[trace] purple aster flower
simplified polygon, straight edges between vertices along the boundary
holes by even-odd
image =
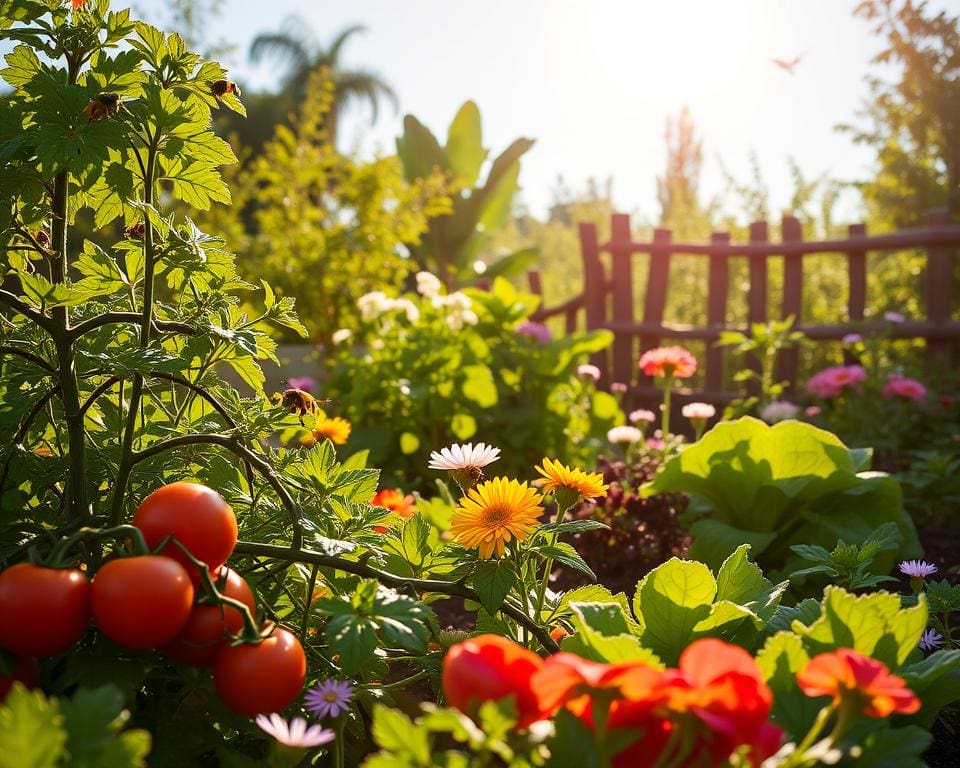
[[[320,683],[308,691],[305,697],[307,707],[315,716],[323,718],[330,717],[335,717],[348,710],[353,694],[353,687],[349,682],[329,679]]]
[[[289,747],[310,748],[325,744],[335,739],[335,734],[333,730],[325,729],[318,725],[307,726],[307,721],[302,718],[295,718],[288,723],[280,714],[275,713],[268,715],[261,714],[257,716],[255,721],[258,727],[284,745]]]
[[[542,344],[549,343],[552,339],[552,334],[549,328],[544,324],[532,321],[525,321],[516,328],[516,333],[533,339]]]
[[[929,628],[924,631],[918,644],[920,649],[927,651],[934,650],[942,645],[943,641],[942,635],[932,628]]]
[[[938,570],[937,566],[925,561],[917,560],[905,561],[900,563],[899,568],[902,573],[913,578],[918,578],[923,579],[936,573]]]

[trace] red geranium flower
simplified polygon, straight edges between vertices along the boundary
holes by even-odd
[[[920,700],[906,685],[904,679],[890,673],[885,664],[848,648],[841,648],[833,652],[821,654],[810,660],[797,676],[798,685],[808,697],[832,696],[834,706],[851,703],[870,717],[885,718],[892,714],[912,714],[920,709]]]
[[[645,375],[664,378],[670,377],[677,378],[688,378],[696,372],[697,362],[693,354],[684,348],[677,346],[653,348],[641,354],[638,365],[641,370]]]
[[[442,672],[442,686],[447,703],[468,714],[481,703],[515,696],[519,727],[524,727],[551,714],[543,705],[543,698],[532,684],[533,675],[543,667],[543,660],[536,654],[501,636],[486,634],[453,645],[444,658]]]

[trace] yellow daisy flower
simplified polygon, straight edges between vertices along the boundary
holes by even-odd
[[[489,559],[495,552],[498,557],[504,554],[505,544],[513,539],[524,542],[536,528],[543,510],[540,505],[543,497],[525,483],[499,476],[491,481],[484,482],[470,489],[467,496],[461,499],[459,508],[455,509],[451,519],[451,530],[454,540],[471,549],[478,549],[480,559]]]
[[[541,465],[535,468],[546,480],[542,490],[546,493],[556,493],[565,489],[587,500],[595,499],[605,495],[609,485],[603,483],[603,473],[588,473],[580,469],[572,469],[554,460],[544,458]]]
[[[330,418],[323,416],[317,417],[312,435],[305,438],[302,442],[303,444],[312,445],[329,438],[334,444],[341,445],[346,442],[351,432],[352,426],[349,421],[340,417],[334,417]]]

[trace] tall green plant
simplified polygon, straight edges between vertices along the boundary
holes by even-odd
[[[404,118],[404,132],[397,140],[397,148],[408,182],[430,177],[437,168],[448,174],[454,188],[452,213],[433,220],[420,245],[411,249],[413,258],[422,269],[436,272],[448,285],[471,282],[477,278],[475,262],[482,259],[487,263],[483,275],[486,279],[518,272],[535,261],[536,251],[524,249],[492,261],[485,250],[491,234],[502,228],[508,221],[514,196],[519,187],[520,159],[534,144],[533,140],[522,138],[516,140],[493,160],[482,183],[479,179],[490,151],[483,147],[480,111],[474,102],[466,101],[448,128],[446,144],[442,147],[432,132],[411,114]]]

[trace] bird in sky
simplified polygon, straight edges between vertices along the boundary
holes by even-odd
[[[795,68],[799,63],[802,57],[802,54],[796,56],[791,60],[787,60],[776,58],[772,59],[772,61],[775,65],[792,75],[795,75]]]

